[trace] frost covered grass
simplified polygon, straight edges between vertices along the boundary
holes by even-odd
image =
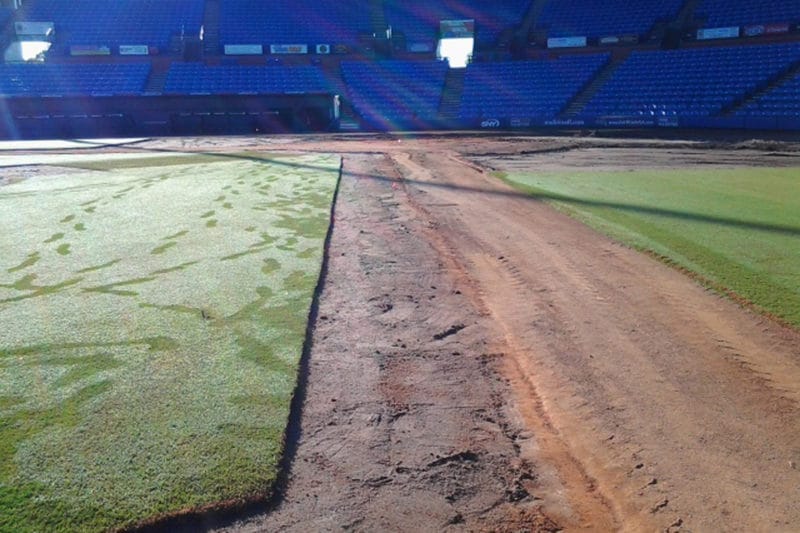
[[[274,158],[260,154],[221,156],[164,155],[158,158],[91,158],[65,162],[81,169],[0,187],[0,524],[0,531],[96,531],[127,526],[150,517],[268,492],[275,479],[312,297],[319,276],[332,199],[339,175],[339,156],[319,155]],[[34,156],[21,156],[20,165],[37,164]]]

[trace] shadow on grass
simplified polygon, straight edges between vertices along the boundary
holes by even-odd
[[[760,231],[791,236],[800,236],[800,226],[784,225],[740,218],[717,216],[708,214],[647,206],[581,198],[540,191],[491,189],[476,187],[469,187],[432,181],[422,181],[405,178],[401,181],[409,184],[435,188],[441,188],[461,191],[465,193],[508,197],[522,199],[556,201],[575,206],[608,208],[640,214],[655,215],[676,219],[726,226],[734,228]],[[312,170],[327,171],[331,169],[325,167],[278,158],[260,157],[243,153],[232,153],[201,151],[196,152],[187,150],[154,148],[135,145],[126,145],[126,149],[150,153],[177,153],[212,156],[218,160],[242,160],[256,163]],[[342,176],[393,182],[397,180],[386,176],[370,174],[347,173]]]

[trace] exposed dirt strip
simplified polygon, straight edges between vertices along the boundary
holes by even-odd
[[[419,152],[395,157],[413,184],[408,187],[417,202],[455,204],[436,213],[437,231],[444,234],[470,266],[468,273],[482,291],[482,298],[514,349],[509,353],[532,384],[546,416],[603,496],[611,501],[624,529],[677,528],[685,523],[690,530],[790,530],[800,524],[800,508],[795,504],[800,490],[798,404],[800,389],[800,335],[755,315],[701,288],[674,270],[607,239],[541,203],[517,194],[448,154]]]
[[[498,372],[502,359],[496,358],[494,335],[485,328],[490,319],[472,304],[469,285],[455,263],[446,260],[429,240],[428,220],[416,217],[392,165],[384,156],[346,156],[330,254],[330,265],[314,337],[302,423],[302,433],[285,492],[274,512],[241,521],[231,528],[238,531],[286,530],[293,531],[320,531],[350,529],[370,531],[414,531],[523,529],[556,530],[558,526],[540,510],[539,474],[522,449],[537,437],[527,429],[505,399],[508,388]]]

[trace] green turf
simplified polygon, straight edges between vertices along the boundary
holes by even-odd
[[[697,274],[699,278],[719,291],[732,293],[795,326],[800,326],[800,168],[712,168],[680,171],[653,170],[626,172],[512,173],[501,177],[520,189],[547,200],[597,229],[637,248],[649,251]]]
[[[293,158],[181,156],[164,155],[156,166],[153,160],[86,158],[85,169],[0,187],[0,524],[0,531],[98,531],[132,524],[152,516],[268,492],[275,479],[312,296],[319,274],[332,199],[339,173],[339,158],[331,155],[298,156]],[[20,164],[36,164],[36,157],[20,157]]]

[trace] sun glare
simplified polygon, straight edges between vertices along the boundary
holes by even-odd
[[[451,68],[465,68],[470,61],[473,52],[474,42],[474,38],[446,38],[440,40],[437,53],[438,59],[448,59]]]
[[[37,60],[41,54],[49,50],[51,43],[44,41],[22,41],[20,44],[21,59],[24,61],[30,61]]]

